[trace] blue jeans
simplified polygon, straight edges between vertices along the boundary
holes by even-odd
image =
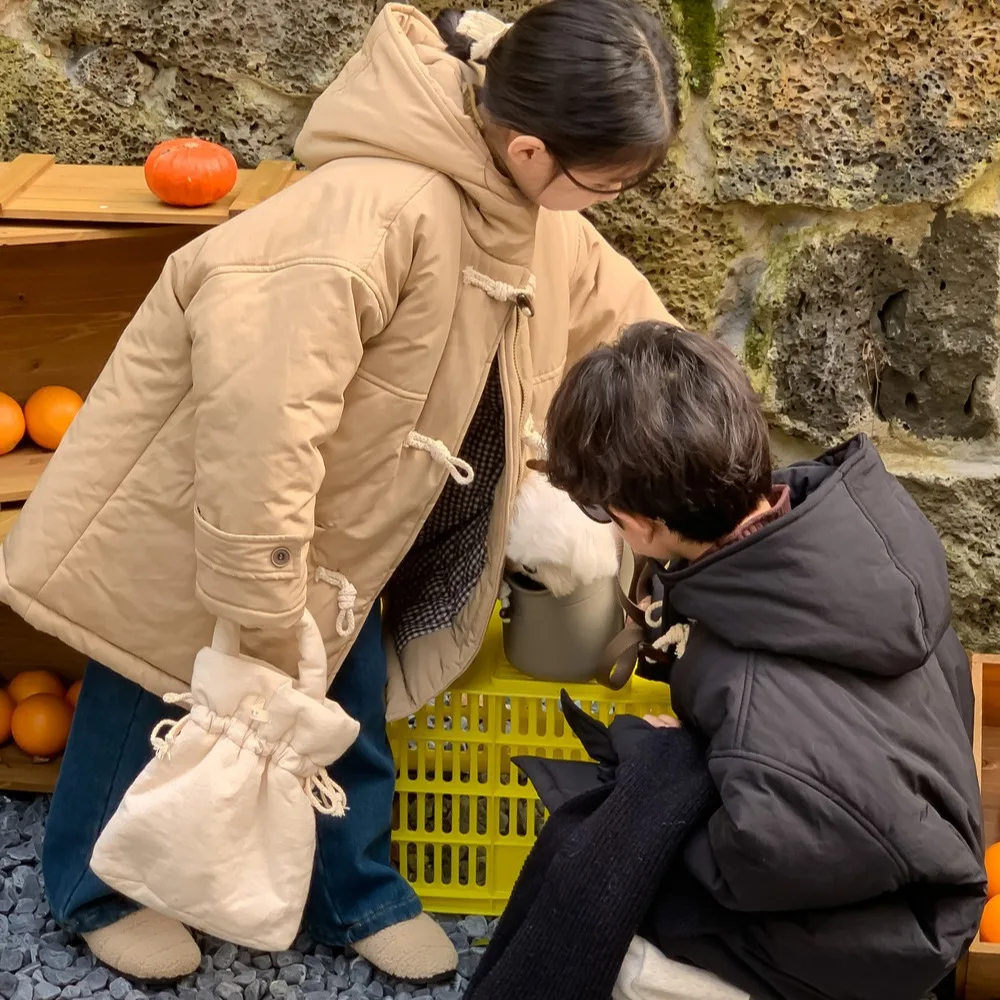
[[[361,724],[360,736],[348,752],[328,770],[345,790],[351,807],[343,820],[317,815],[317,850],[303,928],[316,942],[338,947],[353,943],[419,914],[422,906],[410,886],[390,864],[390,845],[395,769],[385,730],[386,663],[382,647],[380,617],[376,606],[365,623],[330,690],[330,696]],[[158,698],[94,661],[87,666],[64,761],[51,805],[42,858],[46,889],[53,917],[70,933],[86,933],[109,925],[139,908],[134,902],[112,891],[90,871],[89,862],[95,842],[132,782],[151,757],[150,732],[159,720],[178,714]]]

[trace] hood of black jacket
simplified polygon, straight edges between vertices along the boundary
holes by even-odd
[[[813,461],[798,463],[775,473],[774,482],[790,487],[792,510],[750,536],[662,577],[673,610],[701,624],[738,649],[757,650],[831,664],[848,670],[893,677],[921,667],[950,625],[951,605],[944,549],[935,531],[904,488],[888,473],[871,441],[862,434]]]

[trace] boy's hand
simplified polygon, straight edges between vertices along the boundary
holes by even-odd
[[[644,721],[655,728],[681,728],[682,724],[679,719],[672,716],[664,715],[645,715]]]

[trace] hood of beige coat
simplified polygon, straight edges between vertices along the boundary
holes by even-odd
[[[361,49],[314,104],[296,144],[296,156],[310,171],[347,157],[375,157],[397,159],[419,164],[451,178],[465,195],[465,221],[472,239],[488,252],[510,263],[529,265],[538,210],[498,169],[476,122],[468,110],[468,92],[482,79],[478,69],[449,55],[433,23],[420,12],[406,5],[389,4],[380,12]]]

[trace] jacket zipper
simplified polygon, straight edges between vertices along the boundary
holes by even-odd
[[[521,444],[521,421],[514,419],[508,372],[505,364],[500,364],[502,394],[504,398],[506,434],[512,453],[507,459],[504,493],[502,500],[504,512],[504,525],[502,531],[501,557],[498,561],[500,573],[489,584],[498,593],[502,579],[507,539],[507,527],[511,520],[520,472]],[[524,407],[524,382],[517,361],[517,350],[523,318],[522,310],[515,304],[515,326],[511,341],[511,359],[520,399],[522,414]],[[492,618],[493,607],[474,637],[476,649],[480,649]],[[510,476],[513,469],[513,480]]]

